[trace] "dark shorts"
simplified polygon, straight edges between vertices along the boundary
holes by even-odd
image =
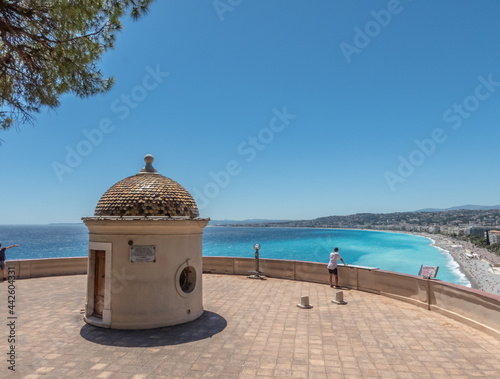
[[[329,273],[334,275],[338,275],[338,269],[336,268],[332,269],[328,269]]]
[[[0,270],[4,270],[6,267],[5,261],[0,261]]]

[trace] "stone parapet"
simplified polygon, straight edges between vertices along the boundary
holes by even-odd
[[[363,291],[398,299],[432,311],[437,312],[488,332],[493,335],[500,337],[500,296],[495,295],[463,286],[433,279],[425,279],[419,276],[402,274],[371,268],[356,266],[345,266],[339,265],[339,284],[350,289]],[[83,274],[87,274],[87,257],[61,258],[30,260],[7,261],[7,267],[14,267],[18,279],[49,276]],[[312,282],[328,285],[328,275],[326,263],[264,259],[260,259],[260,269],[266,277]],[[246,275],[255,268],[255,260],[251,258],[225,257],[203,257],[203,272],[213,274],[240,275]]]
[[[38,259],[14,260],[5,262],[7,267],[14,267],[17,279],[23,279],[40,277],[68,275],[83,274],[87,274],[87,264],[88,260],[87,257],[73,257],[69,258],[60,258]]]

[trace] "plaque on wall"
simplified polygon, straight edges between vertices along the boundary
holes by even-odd
[[[130,246],[130,261],[136,263],[152,262],[156,262],[156,250],[155,246]]]

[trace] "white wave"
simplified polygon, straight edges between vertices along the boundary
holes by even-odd
[[[441,254],[445,256],[447,260],[446,266],[449,270],[451,272],[458,277],[458,284],[471,288],[472,286],[471,282],[467,278],[467,277],[461,270],[461,266],[454,258],[449,251],[445,249],[435,245],[436,241],[431,238],[425,237],[432,241],[431,246],[439,250]]]
[[[449,251],[439,247],[435,246],[442,254],[446,256],[447,260],[447,266],[450,270],[452,272],[459,277],[459,282],[458,284],[471,288],[472,286],[471,282],[467,279],[467,277],[461,270],[460,264],[456,261]]]

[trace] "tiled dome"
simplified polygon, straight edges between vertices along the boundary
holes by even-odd
[[[184,216],[191,218],[195,218],[199,217],[199,212],[195,201],[188,191],[179,184],[171,179],[158,174],[152,165],[154,159],[151,155],[147,155],[144,159],[146,162],[146,167],[141,170],[138,174],[121,180],[106,191],[99,201],[94,212],[94,216]]]

